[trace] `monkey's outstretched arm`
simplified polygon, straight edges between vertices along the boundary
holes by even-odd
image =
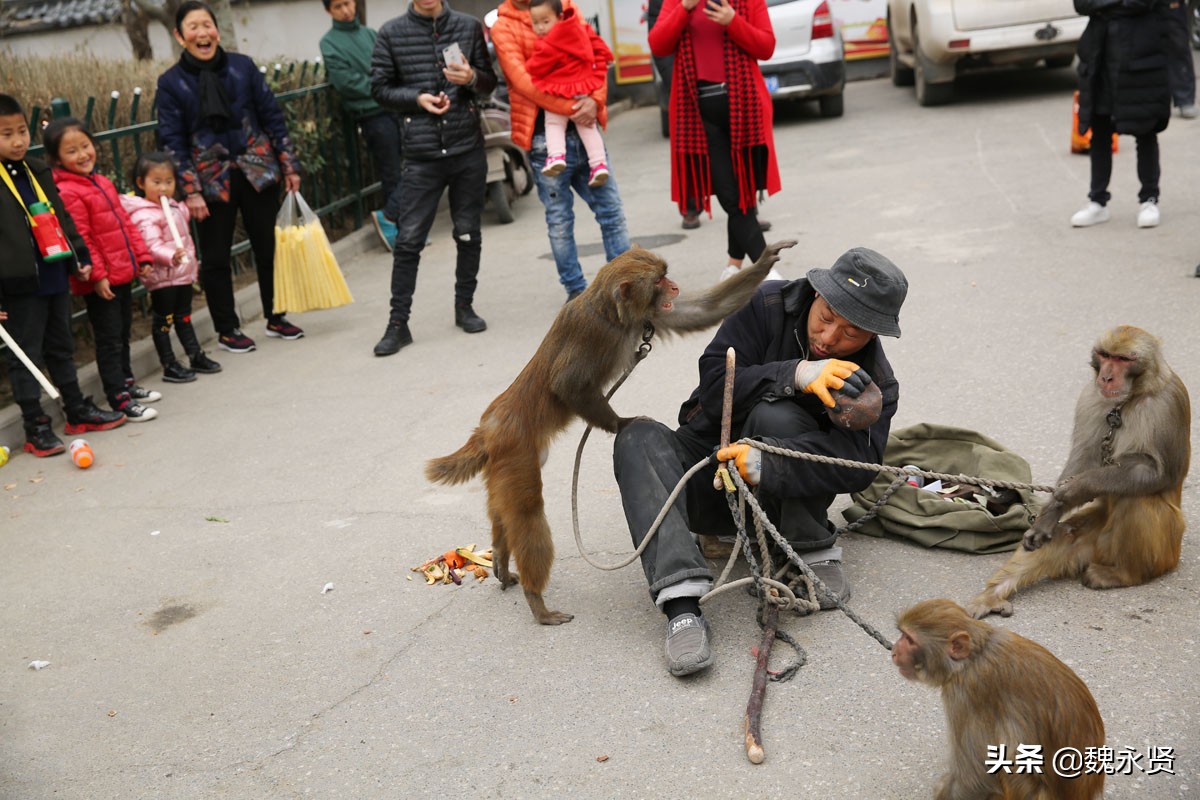
[[[754,264],[710,288],[694,299],[685,298],[675,301],[673,312],[655,318],[655,326],[660,330],[684,333],[702,330],[713,326],[748,302],[770,270],[780,260],[779,251],[796,245],[796,240],[784,240],[767,246]]]

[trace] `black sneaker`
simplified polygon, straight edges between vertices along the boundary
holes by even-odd
[[[374,349],[374,355],[379,356],[388,356],[396,353],[405,346],[410,345],[413,341],[407,322],[390,322],[383,336]]]
[[[142,405],[127,393],[117,396],[113,404],[114,410],[123,414],[131,422],[142,422],[149,421],[157,417],[158,412],[154,409]]]
[[[125,415],[118,411],[105,411],[97,407],[90,396],[85,398],[79,405],[66,410],[67,421],[64,429],[68,436],[88,432],[109,430],[123,425],[126,421]]]
[[[585,289],[578,289],[569,292],[567,299],[565,302],[569,302],[577,298],[584,293]]]
[[[43,415],[31,420],[26,420],[24,424],[26,439],[23,450],[40,458],[55,455],[65,452],[66,446],[52,431],[50,417]]]
[[[195,373],[206,374],[214,374],[222,371],[221,365],[207,356],[202,350],[197,355],[190,358],[190,367]]]
[[[146,389],[136,384],[131,378],[126,381],[126,392],[134,399],[141,403],[153,403],[162,399],[162,394],[158,391]]]
[[[246,353],[256,350],[256,345],[252,339],[246,336],[240,329],[236,328],[228,334],[221,334],[218,338],[218,345],[220,348],[233,353]]]
[[[476,333],[485,331],[487,328],[486,322],[476,314],[470,304],[457,304],[455,307],[455,324],[468,333]]]
[[[284,316],[280,315],[269,320],[266,326],[266,333],[267,337],[281,338],[285,340],[295,340],[303,337],[304,333],[302,329],[290,323]]]
[[[826,591],[822,592],[818,587],[817,595],[821,610],[831,610],[837,608],[839,602],[847,602],[851,595],[851,587],[843,572],[841,562],[836,560],[814,562],[808,565],[815,575],[824,585]]]
[[[186,367],[175,361],[163,367],[163,374],[162,378],[164,382],[175,383],[183,383],[192,382],[197,379],[195,371]]]

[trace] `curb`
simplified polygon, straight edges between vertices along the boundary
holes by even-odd
[[[367,224],[331,245],[340,265],[348,263],[369,250],[378,248],[380,243],[371,225]],[[0,445],[7,445],[14,456],[21,451],[25,440],[22,417],[19,406],[15,403],[0,410]],[[131,366],[139,380],[160,374],[161,368],[151,338],[131,342]],[[235,293],[235,309],[244,324],[262,317],[258,288],[256,281]],[[77,368],[80,386],[84,395],[103,398],[104,394],[98,371],[94,362]],[[207,305],[192,316],[197,336],[206,347],[215,341],[216,335]],[[43,405],[57,430],[61,431],[64,419],[60,401],[50,401],[43,391],[42,397]]]

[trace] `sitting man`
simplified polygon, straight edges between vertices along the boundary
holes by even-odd
[[[699,360],[700,384],[681,408],[677,431],[651,420],[634,420],[616,436],[613,466],[634,544],[638,546],[681,477],[719,444],[726,350],[733,346],[736,360],[731,441],[749,437],[786,449],[880,464],[898,401],[899,388],[878,336],[900,337],[898,315],[907,292],[907,278],[890,260],[871,250],[856,247],[839,257],[831,269],[812,269],[805,278],[789,282],[767,281],[747,305],[726,319]],[[713,472],[704,470],[693,477],[641,557],[653,601],[668,617],[666,649],[670,673],[683,677],[712,664],[708,626],[697,601],[712,588],[712,574],[692,531],[720,535],[737,533],[723,492],[713,490]],[[827,512],[836,495],[863,490],[876,473],[764,453],[747,445],[733,445],[721,457],[732,458],[745,481],[757,486],[757,499],[773,523],[833,595],[818,597],[822,609],[833,608],[851,592],[841,568],[841,550]],[[878,421],[861,431],[834,427],[824,411],[835,404],[828,391],[875,381],[884,399]]]

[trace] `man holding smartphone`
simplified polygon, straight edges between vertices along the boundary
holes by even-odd
[[[477,104],[494,90],[497,81],[488,56],[481,23],[473,17],[453,11],[440,0],[413,0],[407,13],[386,23],[379,31],[371,61],[371,91],[378,104],[400,113],[406,160],[398,196],[397,235],[393,252],[392,295],[388,326],[374,350],[376,356],[390,356],[413,342],[408,324],[421,254],[434,220],[442,191],[448,189],[457,255],[455,291],[455,323],[467,333],[486,331],[486,323],[472,309],[481,252],[480,220],[486,191],[487,162]],[[427,58],[431,50],[441,56],[439,63]]]

